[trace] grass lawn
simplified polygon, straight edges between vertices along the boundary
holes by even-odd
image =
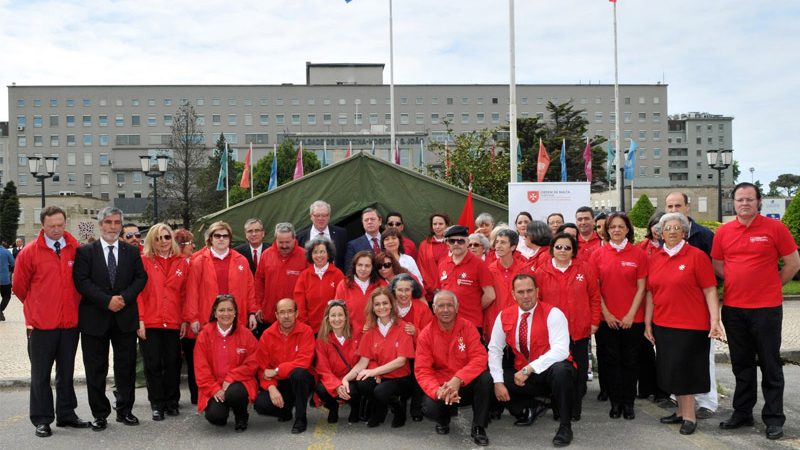
[[[800,281],[793,280],[783,286],[783,295],[800,295]]]

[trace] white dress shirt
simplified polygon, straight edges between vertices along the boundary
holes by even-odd
[[[408,270],[411,274],[415,276],[421,285],[424,283],[421,272],[419,270],[418,266],[412,257],[406,254],[401,254],[398,262],[400,266]]]
[[[50,238],[45,234],[44,236],[47,247],[55,251],[55,247],[53,243],[58,242],[60,243],[60,248],[63,250],[66,245],[66,241],[63,237],[63,236],[57,241]]]
[[[103,248],[104,254],[104,260],[108,265],[108,261],[109,249],[113,248],[114,252],[114,256],[117,263],[117,269],[119,266],[119,243],[120,242],[116,241],[112,244],[110,244],[105,241],[101,240]]]
[[[554,306],[547,318],[547,323],[550,349],[528,365],[535,373],[539,374],[545,371],[553,364],[567,359],[569,355],[569,333],[568,322],[563,312]],[[502,325],[501,319],[503,311],[497,317],[493,327],[490,342],[488,347],[489,359],[489,367],[492,378],[495,383],[504,383],[502,362],[503,352],[506,345],[506,335]],[[519,325],[524,311],[518,307],[518,317],[514,332],[515,349],[519,352]],[[530,340],[533,333],[532,324],[533,316],[537,309],[535,305],[527,319],[528,325],[528,334],[529,344],[527,348],[531,349]]]

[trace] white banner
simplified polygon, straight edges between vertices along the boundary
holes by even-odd
[[[548,215],[555,212],[563,214],[566,223],[575,222],[575,211],[582,206],[591,206],[590,199],[590,184],[586,182],[525,182],[521,183],[509,183],[508,195],[509,225],[514,229],[514,222],[518,214],[523,211],[530,213],[533,219],[545,222]]]

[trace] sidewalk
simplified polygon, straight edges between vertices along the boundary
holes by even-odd
[[[22,303],[14,296],[5,312],[6,321],[0,323],[0,378],[0,387],[28,385],[30,376],[30,366],[27,354],[27,341],[22,311]],[[783,357],[793,361],[800,362],[800,301],[784,301],[784,310],[781,353]],[[82,357],[82,352],[79,344],[76,356],[74,377],[76,382],[85,383],[85,373]],[[717,341],[716,346],[716,361],[721,362],[729,362],[727,345]],[[110,358],[109,375],[113,375],[113,359]]]

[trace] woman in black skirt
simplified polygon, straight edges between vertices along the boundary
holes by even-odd
[[[649,262],[650,269],[646,298],[645,335],[656,347],[656,361],[659,388],[677,396],[679,411],[660,420],[667,425],[681,423],[680,433],[685,435],[692,434],[696,428],[695,403],[694,394],[708,392],[712,387],[708,368],[709,338],[724,338],[724,332],[720,324],[719,305],[716,288],[716,280],[711,262],[705,253],[687,243],[684,239],[689,229],[688,219],[681,213],[667,213],[659,221],[656,230],[664,242],[663,248],[651,254]]]

